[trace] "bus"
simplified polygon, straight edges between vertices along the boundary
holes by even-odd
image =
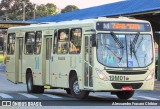
[[[5,64],[6,51],[6,47],[7,35],[7,29],[10,27],[21,26],[25,25],[29,25],[31,23],[27,22],[15,21],[0,21],[0,63]]]
[[[109,92],[115,95],[120,99],[130,99],[134,94],[135,90],[153,90],[154,86],[155,65],[154,48],[152,29],[150,23],[147,21],[122,17],[117,18],[101,18],[93,19],[77,20],[58,22],[54,22],[46,24],[36,24],[25,26],[8,28],[7,45],[7,56],[6,69],[7,79],[15,83],[22,83],[26,84],[28,93],[43,93],[45,89],[55,89],[60,88],[66,90],[67,93],[79,99],[85,99],[89,94],[89,92]]]

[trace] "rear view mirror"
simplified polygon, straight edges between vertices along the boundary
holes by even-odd
[[[93,33],[90,40],[92,47],[96,47],[96,35],[94,34]]]

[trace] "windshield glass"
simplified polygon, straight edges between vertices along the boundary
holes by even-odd
[[[113,33],[109,34],[101,33],[103,34],[98,34],[97,54],[98,61],[102,64],[109,67],[143,67],[147,66],[152,63],[153,58],[153,54],[152,41],[151,35],[144,35],[139,33],[135,34],[117,34]]]

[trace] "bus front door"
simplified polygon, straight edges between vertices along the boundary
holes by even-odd
[[[52,44],[52,40],[51,36],[47,36],[46,39],[46,79],[45,77],[46,81],[46,83],[48,86],[51,82],[51,74],[50,76],[51,72],[51,54]]]
[[[19,48],[18,57],[19,65],[18,78],[18,82],[22,82],[22,57],[23,43],[23,38],[18,38],[19,46],[18,44]]]
[[[91,40],[89,36],[85,36],[85,54],[84,69],[84,73],[85,71],[84,78],[84,84],[85,88],[88,88],[89,89],[93,87],[93,81],[92,77],[93,75],[92,71],[93,59],[92,61],[93,55],[92,56],[93,52],[92,54]]]

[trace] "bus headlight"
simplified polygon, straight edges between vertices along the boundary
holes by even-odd
[[[99,78],[106,81],[108,80],[107,76],[103,73],[102,74],[102,70],[100,70],[96,68],[96,70],[95,68],[97,75],[98,73]]]
[[[154,70],[155,69],[151,70],[149,75],[147,76],[145,80],[147,81],[151,80],[154,76]]]

